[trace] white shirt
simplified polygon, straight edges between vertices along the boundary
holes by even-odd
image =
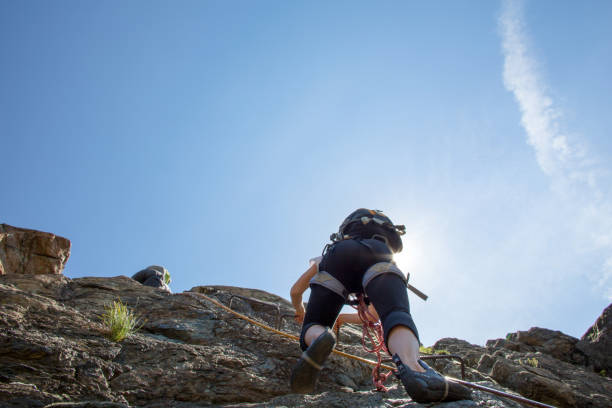
[[[317,268],[317,273],[319,270],[319,265],[322,260],[322,256],[316,256],[318,257],[311,258],[309,261],[309,265],[311,266],[316,264]]]

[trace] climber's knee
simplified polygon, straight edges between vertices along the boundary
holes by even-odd
[[[307,331],[314,326],[318,325],[321,326],[321,324],[316,322],[313,322],[303,325],[300,336],[300,346],[303,351],[307,349],[308,347],[305,340]]]

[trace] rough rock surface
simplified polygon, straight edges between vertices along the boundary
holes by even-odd
[[[50,234],[15,228],[2,224],[0,230],[0,407],[91,408],[169,407],[192,408],[206,406],[235,407],[420,407],[409,399],[397,381],[388,381],[389,393],[372,392],[371,366],[333,354],[323,368],[316,393],[309,395],[291,394],[288,382],[290,371],[301,353],[296,341],[264,329],[232,314],[205,298],[209,297],[253,319],[297,336],[299,328],[292,318],[294,310],[287,300],[260,290],[219,286],[198,286],[185,293],[173,294],[141,284],[126,277],[68,279],[60,273],[70,253],[70,241]],[[435,352],[460,356],[464,364],[466,380],[561,407],[609,407],[612,394],[610,374],[611,304],[580,341],[557,331],[538,328],[509,334],[505,339],[490,340],[484,348],[453,338],[442,339],[432,347]],[[100,318],[106,306],[119,299],[141,318],[142,326],[137,333],[118,343],[108,340]],[[516,402],[474,390],[474,400],[437,404],[448,408],[471,407],[520,407]],[[371,359],[361,348],[360,328],[346,324],[340,331],[338,350]],[[447,376],[461,378],[461,364],[454,358],[435,360],[432,365]]]
[[[49,233],[15,227],[5,224],[0,224],[0,275],[11,274],[61,274],[64,267],[70,255],[70,249],[71,245],[69,240]]]
[[[386,395],[372,391],[369,367],[333,354],[323,371],[316,395],[291,395],[287,378],[301,351],[295,341],[277,335],[240,319],[197,295],[203,293],[273,327],[279,322],[282,331],[297,334],[299,328],[288,316],[293,315],[289,302],[267,292],[241,288],[201,286],[184,293],[171,294],[142,285],[126,277],[69,279],[61,275],[5,275],[0,278],[0,407],[166,407],[189,408],[205,406],[240,407],[322,406],[341,407],[417,407],[421,405],[410,401],[394,379],[389,382],[390,390]],[[496,340],[482,348],[457,339],[441,339],[433,348],[461,355],[466,363],[466,379],[503,390],[512,390],[557,406],[607,407],[612,390],[612,381],[577,363],[563,361],[553,357],[559,353],[551,344],[561,347],[575,343],[561,333],[534,329],[509,335],[512,340]],[[117,344],[108,340],[99,318],[104,306],[119,298],[144,319],[144,325],[138,333]],[[475,400],[441,404],[446,407],[519,407],[516,403],[476,391]],[[358,329],[347,326],[342,328],[340,350],[363,356]],[[459,363],[441,359],[434,365],[448,375],[459,377]],[[536,343],[530,338],[542,338]]]
[[[578,350],[582,352],[587,358],[588,364],[592,366],[594,370],[600,372],[605,371],[608,375],[612,374],[612,304],[605,309],[600,317],[596,320],[595,324],[588,329],[576,346]]]
[[[505,339],[489,340],[485,348],[472,345],[458,339],[442,339],[432,347],[436,350],[445,350],[463,356],[469,372],[468,376],[477,379],[483,376],[498,384],[515,391],[528,398],[559,407],[609,407],[612,396],[612,380],[598,372],[594,372],[591,367],[585,365],[586,358],[576,347],[577,339],[557,331],[539,328],[533,328],[529,330],[508,334]],[[440,369],[452,370],[452,368],[435,366]]]

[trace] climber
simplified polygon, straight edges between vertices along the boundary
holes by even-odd
[[[169,293],[172,293],[169,285],[171,281],[170,275],[167,269],[164,267],[156,265],[151,265],[133,275],[131,278],[146,286],[156,287]]]
[[[334,347],[336,340],[332,328],[349,294],[365,294],[378,314],[382,323],[385,344],[397,367],[395,373],[412,399],[418,402],[451,401],[470,398],[470,390],[456,383],[450,382],[432,369],[419,358],[419,345],[418,332],[410,313],[406,288],[407,278],[393,261],[393,254],[401,251],[403,247],[401,237],[406,231],[403,225],[394,225],[389,218],[380,211],[361,208],[351,213],[341,225],[338,232],[330,236],[332,243],[326,245],[322,257],[311,259],[311,267],[296,281],[291,290],[291,299],[296,311],[296,319],[303,321],[300,339],[300,346],[303,352],[292,372],[290,383],[292,390],[299,393],[313,392],[322,366]],[[306,311],[302,303],[302,295],[309,286],[311,291]]]

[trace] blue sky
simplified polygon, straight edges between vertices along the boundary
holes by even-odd
[[[289,288],[349,212],[360,207],[380,208],[408,230],[398,264],[411,274],[411,283],[431,296],[427,303],[411,296],[412,312],[426,346],[443,337],[459,337],[477,344],[538,325],[580,337],[612,299],[611,117],[612,73],[612,4],[603,0],[583,3],[549,1],[505,2],[357,2],[205,1],[159,2],[7,1],[0,3],[0,150],[5,174],[0,205],[0,222],[52,232],[72,240],[72,254],[64,274],[70,277],[131,275],[149,264],[161,264],[171,270],[175,292],[199,285],[221,284],[262,289],[288,298]]]

